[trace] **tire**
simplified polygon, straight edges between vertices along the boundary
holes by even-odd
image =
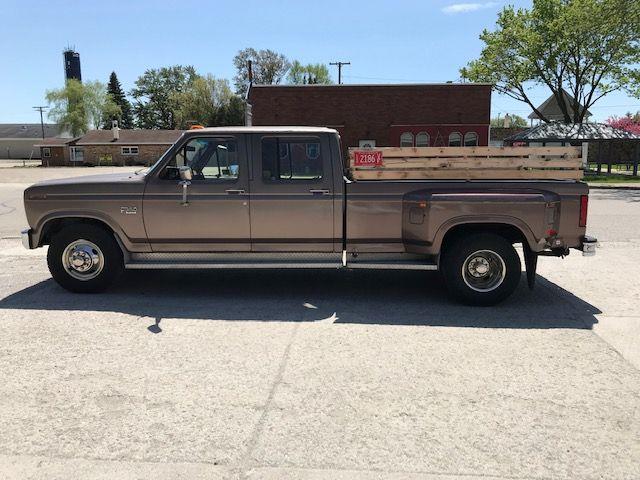
[[[452,296],[466,304],[484,306],[494,305],[504,300],[512,294],[517,287],[521,277],[521,264],[519,256],[511,243],[503,237],[488,233],[482,233],[459,238],[446,248],[441,258],[441,268],[446,286]]]
[[[70,291],[78,293],[91,293],[105,290],[121,274],[124,268],[124,264],[122,252],[112,233],[104,228],[90,224],[77,224],[66,227],[52,238],[47,255],[47,261],[50,272],[55,281],[64,288]]]

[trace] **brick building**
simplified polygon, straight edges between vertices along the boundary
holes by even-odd
[[[87,132],[84,136],[74,139],[45,139],[35,145],[40,147],[44,165],[52,166],[69,165],[152,165],[181,135],[183,130],[117,130],[94,130]]]
[[[262,85],[252,85],[248,94],[248,102],[251,106],[251,123],[256,126],[279,125],[323,126],[337,129],[341,135],[343,147],[360,146],[435,146],[488,145],[490,117],[491,84],[453,84],[374,85],[302,85],[298,86]]]

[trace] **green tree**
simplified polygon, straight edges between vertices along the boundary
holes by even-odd
[[[286,57],[283,55],[268,49],[264,50],[256,50],[252,48],[246,48],[238,52],[233,61],[236,69],[236,74],[234,78],[234,84],[239,95],[245,96],[249,86],[249,61],[251,61],[253,77],[253,83],[258,84],[279,84],[282,80],[289,69],[290,65]]]
[[[526,128],[528,125],[528,121],[524,117],[514,114],[508,114],[510,118],[510,123],[511,127],[522,128]],[[505,121],[505,117],[498,117],[491,118],[490,123],[491,127],[504,127]]]
[[[86,132],[89,126],[95,129],[99,128],[105,115],[113,115],[119,113],[119,108],[113,101],[107,93],[105,85],[98,81],[83,83],[74,79],[66,81],[65,88],[46,91],[46,99],[50,106],[48,117],[68,131],[74,136],[78,136]]]
[[[484,30],[480,37],[485,45],[479,57],[460,70],[462,78],[473,81],[494,83],[496,91],[528,104],[542,120],[547,121],[531,101],[527,92],[532,85],[545,85],[557,99],[566,123],[582,122],[588,109],[601,98],[615,90],[624,90],[634,95],[640,95],[640,2],[636,0],[533,0],[532,9],[517,9],[508,5],[499,14],[495,31]],[[573,105],[565,105],[562,92],[563,88],[574,98]]]
[[[233,126],[244,125],[245,115],[245,102],[243,98],[237,95],[232,95],[217,109],[214,121],[211,125],[220,126]]]
[[[319,63],[317,64],[310,64],[304,65],[295,59],[291,64],[287,77],[288,82],[295,85],[306,84],[331,84],[333,83],[330,77],[329,71],[327,66]]]
[[[150,69],[137,79],[130,95],[135,99],[134,108],[138,127],[150,129],[174,129],[178,127],[180,116],[180,94],[188,90],[198,76],[193,66],[176,66]]]
[[[107,87],[107,92],[115,104],[119,107],[120,111],[119,114],[111,115],[107,114],[103,119],[103,128],[108,129],[112,127],[112,121],[118,121],[119,128],[130,129],[134,127],[132,107],[125,94],[115,72],[112,72]]]
[[[210,74],[204,76],[197,76],[189,86],[184,91],[177,94],[176,101],[179,106],[176,116],[176,121],[179,128],[186,128],[195,123],[207,126],[215,126],[219,125],[219,110],[227,107],[234,95],[226,79],[217,79]]]

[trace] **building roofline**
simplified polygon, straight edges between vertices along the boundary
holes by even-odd
[[[355,87],[377,87],[381,88],[404,87],[415,87],[438,86],[488,86],[493,87],[494,84],[490,83],[455,82],[441,82],[439,83],[406,83],[384,84],[305,84],[301,85],[277,84],[252,84],[249,88],[290,88],[294,89],[299,88],[332,88]]]

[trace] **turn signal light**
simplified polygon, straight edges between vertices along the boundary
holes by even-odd
[[[588,200],[588,195],[582,195],[580,199],[580,210],[579,223],[579,227],[586,227],[587,222]]]

